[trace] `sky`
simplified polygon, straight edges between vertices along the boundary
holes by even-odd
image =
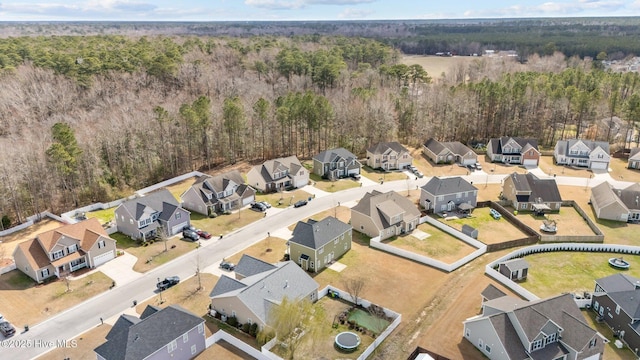
[[[555,1],[519,0],[510,1],[500,0],[435,1],[431,0],[0,0],[0,21],[240,21],[263,20],[362,20],[500,18],[545,17],[640,16],[640,0],[559,0]]]

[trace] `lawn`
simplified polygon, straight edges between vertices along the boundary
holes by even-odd
[[[191,224],[200,229],[207,231],[215,237],[221,234],[226,234],[250,224],[264,217],[264,213],[245,208],[245,209],[226,215],[221,215],[215,218],[210,218],[197,213],[191,213]]]
[[[622,349],[618,349],[615,345],[616,338],[614,338],[613,333],[606,323],[602,322],[596,322],[595,318],[597,314],[594,311],[584,310],[582,312],[587,324],[598,331],[608,339],[609,343],[605,345],[603,359],[612,360],[628,360],[637,359],[628,347],[623,347]]]
[[[394,171],[388,171],[386,172],[378,169],[374,170],[368,166],[363,165],[361,169],[361,175],[366,177],[372,180],[377,182],[384,181],[388,181],[403,180],[408,178],[407,174],[403,172],[398,170]]]
[[[38,284],[17,269],[0,276],[0,312],[19,329],[24,325],[33,325],[39,323],[48,318],[80,303],[109,289],[113,281],[101,272],[95,272],[83,278],[69,280],[69,291],[67,291],[67,283],[63,280],[55,280],[45,284]],[[18,304],[28,304],[28,306],[22,306]]]
[[[628,169],[626,164],[628,164],[626,159],[614,158],[612,157],[610,161],[609,168],[611,169],[610,176],[615,180],[635,182],[640,182],[640,170]]]
[[[357,187],[361,186],[361,183],[351,178],[345,178],[334,181],[324,179],[320,176],[316,174],[310,174],[310,178],[313,182],[313,186],[321,190],[328,192],[335,192]]]
[[[300,200],[305,200],[312,196],[308,193],[302,190],[298,190],[292,191],[287,191],[275,193],[263,194],[256,194],[256,201],[265,201],[271,204],[272,206],[280,208],[285,208],[292,205],[296,202]]]
[[[114,215],[116,207],[101,210],[93,211],[86,213],[86,217],[89,218],[98,218],[101,224],[106,224],[114,220],[115,215]]]
[[[583,235],[593,235],[595,234],[588,225],[587,223],[573,207],[561,207],[559,213],[551,213],[544,216],[537,216],[532,212],[518,212],[517,219],[530,227],[534,230],[540,232],[540,227],[545,219],[550,219],[555,221],[557,225],[557,231],[556,235],[570,235],[574,236]],[[507,209],[513,213],[513,208],[510,207]]]
[[[527,278],[521,285],[538,296],[542,298],[566,292],[572,292],[593,291],[596,279],[621,272],[609,266],[608,258],[621,256],[620,255],[608,253],[580,252],[550,252],[530,255],[524,257],[530,265]],[[624,259],[631,263],[631,268],[623,273],[640,278],[640,256],[624,255]]]
[[[187,179],[181,181],[165,187],[166,189],[170,191],[175,198],[179,201],[181,200],[180,196],[187,190],[192,186],[195,181],[195,177]]]
[[[393,237],[383,241],[383,243],[406,250],[412,251],[418,254],[424,255],[447,263],[451,263],[471,253],[477,249],[452,236],[447,233],[428,224],[421,224],[417,228],[430,235],[421,241],[411,233],[405,235]]]
[[[168,239],[165,243],[161,241],[156,241],[146,246],[142,246],[141,243],[132,239],[128,236],[118,232],[110,236],[117,241],[117,248],[125,250],[134,256],[138,259],[132,270],[143,273],[146,272],[180,256],[192,250],[197,248],[198,244],[190,241],[183,240],[179,235]]]
[[[227,261],[237,264],[244,253],[245,254],[260,259],[268,263],[275,263],[283,260],[286,249],[286,244],[287,240],[278,237],[270,236],[255,244],[225,259]]]
[[[450,219],[438,218],[438,220],[460,231],[465,224],[478,229],[478,240],[486,244],[495,244],[507,241],[520,239],[528,236],[521,231],[504,218],[494,219],[490,214],[490,207],[484,208],[478,208],[472,211],[471,217],[456,219]]]
[[[586,168],[570,167],[562,165],[556,165],[554,162],[553,156],[541,156],[539,163],[539,168],[544,172],[550,176],[556,175],[559,176],[567,176],[576,177],[589,178],[594,174]]]
[[[37,358],[39,360],[79,359],[93,359],[97,357],[94,349],[105,342],[107,333],[111,330],[112,326],[105,323],[89,330],[73,340],[75,340],[78,347],[58,347]]]

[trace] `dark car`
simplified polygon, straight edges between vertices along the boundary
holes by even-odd
[[[200,237],[196,231],[190,230],[183,230],[182,234],[183,236],[183,238],[190,240],[195,241],[199,240]]]
[[[306,200],[300,200],[295,203],[294,202],[294,207],[296,208],[304,206],[308,204],[308,201]]]
[[[170,276],[172,277],[168,277],[161,281],[157,283],[157,288],[161,291],[165,290],[179,283],[181,279],[177,276]]]
[[[199,233],[198,231],[198,235],[202,238],[206,239],[210,239],[212,236],[211,234],[206,231],[202,231],[202,229]]]
[[[15,329],[8,321],[2,320],[0,323],[0,333],[6,338],[13,336],[16,332]]]
[[[220,264],[220,268],[226,270],[230,271],[234,271],[235,267],[235,264],[229,262],[223,261]]]
[[[257,202],[251,205],[251,209],[255,211],[262,212],[267,210],[267,207],[263,204],[259,202]]]
[[[260,201],[262,202],[258,202],[263,205],[268,209],[272,207],[272,205],[268,202],[264,201]]]

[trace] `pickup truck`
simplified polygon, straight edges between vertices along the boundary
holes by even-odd
[[[0,333],[6,338],[13,336],[16,332],[14,327],[7,321],[4,321],[0,322]]]

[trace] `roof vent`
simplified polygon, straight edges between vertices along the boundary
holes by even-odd
[[[288,285],[288,280],[285,280],[285,284],[284,288],[288,288],[289,284]]]

